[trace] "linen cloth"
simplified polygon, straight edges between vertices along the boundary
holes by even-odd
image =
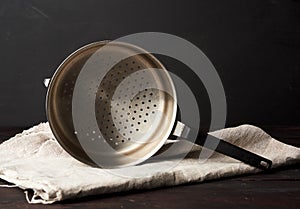
[[[36,203],[49,204],[66,199],[83,197],[83,196],[132,190],[145,189],[176,185],[193,182],[198,182],[232,176],[262,172],[260,170],[221,154],[215,153],[206,160],[199,159],[201,150],[206,149],[195,145],[189,153],[184,159],[177,159],[177,153],[161,160],[153,161],[149,160],[142,164],[136,166],[117,169],[103,169],[91,167],[76,160],[63,150],[54,137],[51,131],[48,123],[42,123],[18,134],[0,145],[0,178],[24,190],[27,201],[32,204]],[[300,149],[280,142],[273,138],[258,127],[247,125],[242,125],[234,128],[228,128],[213,132],[211,134],[269,159],[273,161],[273,168],[285,165],[300,163]],[[183,153],[185,147],[190,147],[190,142],[183,140],[169,141],[161,150],[167,149],[173,143],[181,147]],[[34,195],[28,195],[28,190],[32,190]]]

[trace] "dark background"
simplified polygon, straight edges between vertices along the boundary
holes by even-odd
[[[198,46],[209,58],[215,66],[222,80],[227,97],[228,109],[227,126],[231,126],[246,123],[263,126],[278,125],[300,125],[300,81],[300,1],[284,0],[233,0],[208,0],[185,1],[169,0],[153,1],[131,0],[123,1],[112,0],[108,1],[92,0],[0,0],[0,123],[0,127],[27,127],[46,120],[44,107],[46,91],[42,84],[43,79],[52,75],[56,68],[71,52],[88,43],[105,39],[114,39],[131,33],[153,31],[171,33],[184,38]]]

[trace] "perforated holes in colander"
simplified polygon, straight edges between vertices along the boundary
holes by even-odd
[[[98,124],[102,133],[107,140],[106,140],[112,147],[121,149],[123,145],[133,140],[137,140],[145,134],[149,129],[155,117],[155,111],[159,106],[159,91],[155,89],[147,89],[147,85],[152,82],[154,82],[154,78],[143,69],[144,68],[143,63],[139,63],[137,60],[127,59],[116,65],[109,71],[100,85],[97,93],[96,108],[96,116]],[[136,91],[141,88],[141,91]]]

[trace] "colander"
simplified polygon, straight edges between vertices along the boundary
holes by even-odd
[[[131,44],[120,42],[101,41],[84,46],[76,51],[63,61],[50,80],[46,80],[48,87],[46,103],[46,113],[51,128],[57,140],[66,151],[78,160],[89,165],[105,168],[113,168],[139,164],[154,155],[164,144],[170,136],[189,138],[195,138],[195,144],[204,145],[204,138],[214,143],[206,143],[208,148],[264,170],[271,168],[272,162],[269,160],[210,135],[196,132],[179,121],[176,92],[173,82],[168,72],[159,60],[145,50]]]

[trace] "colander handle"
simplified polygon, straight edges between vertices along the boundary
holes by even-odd
[[[48,87],[50,82],[50,78],[45,78],[43,82],[45,87],[47,88]]]
[[[207,148],[238,160],[255,167],[259,168],[263,170],[270,170],[272,165],[272,161],[256,154],[244,149],[220,139],[209,134],[201,134],[195,133],[195,131],[187,126],[180,122],[177,122],[176,128],[175,129],[173,133],[173,135],[179,136],[187,139],[196,138],[195,144],[202,145],[200,146],[205,146]]]
[[[244,149],[213,136],[209,134],[205,136],[198,137],[195,143],[197,144],[201,144],[203,140],[202,137],[205,137],[208,143],[205,143],[205,147],[211,149],[215,148],[214,150],[220,153],[233,158],[241,161],[252,166],[259,168],[263,170],[270,170],[272,165],[272,161],[256,154]],[[218,146],[213,146],[213,145],[217,145]]]

